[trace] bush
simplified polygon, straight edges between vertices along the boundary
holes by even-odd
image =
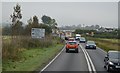
[[[51,41],[51,39],[46,38],[48,39],[38,39],[28,38],[26,37],[21,39],[22,44],[20,44],[24,47],[22,48],[29,48],[27,49],[39,47],[41,48],[48,47],[53,45],[53,41]]]
[[[20,56],[18,56],[20,52],[19,49],[20,51],[20,44],[19,46],[18,42],[14,43],[10,43],[3,41],[2,46],[2,58],[5,59],[12,59],[16,60],[20,58]]]
[[[42,48],[40,49],[45,48],[55,45],[53,44],[60,44],[60,39],[58,37],[54,37],[54,38],[50,36],[45,38],[46,39],[34,39],[28,36],[20,36],[22,37],[18,36],[15,36],[13,40],[11,39],[13,38],[9,38],[9,43],[7,39],[4,39],[3,42],[3,48],[2,46],[3,50],[2,49],[3,53],[2,51],[3,55],[3,59],[7,59],[18,60],[22,57],[20,55],[21,53],[21,52],[27,49]]]

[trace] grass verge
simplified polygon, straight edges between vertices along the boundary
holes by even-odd
[[[19,61],[14,61],[10,60],[6,61],[3,62],[3,71],[33,71],[42,69],[57,53],[62,49],[63,45],[64,44],[57,44],[56,46],[52,46],[47,48],[44,48],[40,49],[42,48],[37,48],[25,50],[21,53],[22,55],[22,59]]]
[[[118,42],[118,39],[113,40],[115,39],[111,39],[97,38],[87,37],[88,40],[92,40],[96,42],[97,46],[106,51],[112,50],[120,50],[119,47],[120,49],[120,46]]]

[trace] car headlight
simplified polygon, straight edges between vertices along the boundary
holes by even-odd
[[[90,46],[88,44],[85,46]]]
[[[110,65],[114,65],[114,63],[110,62],[109,63]]]

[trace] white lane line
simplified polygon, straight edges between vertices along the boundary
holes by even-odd
[[[90,73],[92,73],[92,70],[93,69],[93,72],[96,73],[96,70],[94,65],[89,55],[86,50],[81,46],[83,45],[80,45],[80,46],[83,51],[84,52],[86,53],[84,53],[86,57],[86,61],[87,59],[90,61],[88,61],[87,61],[89,70]],[[91,63],[91,65],[90,69],[89,67],[90,65]],[[88,62],[90,62],[90,64],[89,64]],[[92,67],[92,68],[91,70],[91,68]]]
[[[83,49],[84,48],[80,45],[81,48],[85,56],[87,63],[89,71],[89,72],[93,72],[92,71],[89,61],[85,52]]]
[[[96,70],[94,65],[88,53],[87,54],[87,50],[86,53],[92,66],[93,72],[96,73]]]
[[[63,51],[65,47],[65,45],[62,50],[49,62],[41,71],[42,72],[43,71],[56,60],[56,59]]]

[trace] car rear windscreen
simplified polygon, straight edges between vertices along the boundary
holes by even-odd
[[[72,45],[76,44],[76,42],[69,42],[70,45]]]
[[[96,44],[92,41],[88,41],[90,42],[87,42],[87,44]]]

